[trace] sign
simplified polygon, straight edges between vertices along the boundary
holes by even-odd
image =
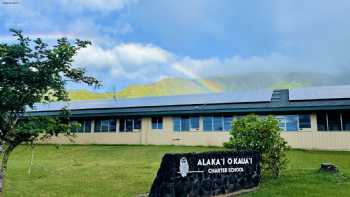
[[[149,195],[151,197],[162,197],[213,196],[221,194],[226,194],[236,192],[243,189],[249,189],[258,186],[261,177],[260,174],[260,167],[259,163],[260,157],[258,153],[254,151],[242,151],[238,152],[228,151],[222,151],[220,152],[194,153],[178,154],[165,154],[162,161],[156,177],[152,185]]]

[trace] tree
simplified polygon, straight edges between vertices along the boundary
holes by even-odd
[[[279,127],[279,123],[277,119],[272,116],[264,117],[260,117],[256,115],[249,115],[234,121],[233,126],[230,132],[231,136],[229,142],[224,143],[224,146],[236,150],[253,150],[258,151],[261,155],[261,164],[263,170],[271,171],[273,177],[278,177],[281,171],[286,165],[286,155],[285,151],[289,148],[286,141],[280,136],[281,129]]]
[[[66,38],[59,38],[56,45],[50,46],[39,38],[33,40],[23,36],[21,31],[10,29],[17,41],[18,42],[9,44],[4,43],[0,43],[0,141],[3,147],[0,173],[3,182],[6,172],[8,160],[11,153],[19,144],[26,143],[32,143],[41,138],[46,138],[63,133],[67,135],[71,135],[72,126],[69,122],[69,114],[67,110],[62,109],[62,115],[57,117],[29,117],[25,112],[27,107],[32,107],[36,103],[41,102],[64,101],[68,101],[68,94],[65,88],[66,82],[81,82],[89,85],[100,86],[100,82],[93,77],[87,76],[84,69],[73,67],[73,58],[81,48],[86,47],[91,44],[89,41],[76,40],[73,44]],[[2,191],[2,181],[0,187]]]

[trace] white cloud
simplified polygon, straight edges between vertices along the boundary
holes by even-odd
[[[80,64],[84,64],[90,67],[100,68],[104,68],[109,67],[113,65],[119,65],[120,63],[117,53],[116,55],[113,50],[105,50],[100,47],[94,46],[90,46],[88,47],[80,50],[78,54],[75,58],[76,63]]]
[[[113,51],[117,54],[122,61],[128,64],[132,64],[139,65],[152,63],[157,64],[164,63],[168,62],[172,55],[168,52],[158,47],[149,44],[145,45],[133,43],[129,43],[131,44],[122,44],[114,48]]]
[[[107,11],[120,10],[132,3],[134,3],[138,1],[139,0],[64,0],[63,3],[68,6],[78,6],[78,8],[85,9],[93,10],[96,11]]]
[[[134,65],[156,64],[160,64],[169,62],[172,58],[172,54],[158,47],[148,44],[128,43],[126,44],[121,44],[117,45],[111,49],[104,49],[98,46],[90,46],[86,48],[82,49],[76,57],[76,62],[82,62],[91,64],[98,67],[102,65],[109,66],[117,64]]]
[[[273,53],[267,56],[260,56],[242,57],[238,55],[227,58],[219,59],[221,58],[195,59],[188,57],[182,58],[172,63],[172,68],[190,78],[199,78],[215,76],[220,76],[236,74],[254,72],[258,71],[259,72],[263,71],[270,72],[278,72],[291,70],[297,65],[299,70],[310,70],[314,68],[308,66],[303,62],[297,61],[297,60],[285,55],[277,53]]]
[[[294,69],[295,65],[305,70],[311,70],[313,67],[307,67],[305,62],[299,61],[293,58],[279,53],[275,53],[265,56],[242,57],[237,55],[227,58],[207,58],[199,59],[188,57],[177,56],[170,52],[151,44],[129,43],[123,43],[108,49],[103,48],[99,46],[91,46],[81,50],[75,58],[76,65],[87,66],[87,69],[102,76],[107,79],[111,78],[116,80],[129,80],[135,83],[147,83],[156,81],[168,77],[203,78],[215,76],[220,76],[261,71],[270,72],[277,72]]]
[[[150,44],[128,43],[123,43],[115,46],[109,49],[105,49],[99,46],[90,46],[81,50],[75,57],[75,64],[81,66],[86,66],[87,70],[102,73],[105,77],[109,77],[119,79],[139,80],[143,82],[149,82],[159,78],[172,72],[168,69],[168,64],[174,58],[172,54],[160,48]]]

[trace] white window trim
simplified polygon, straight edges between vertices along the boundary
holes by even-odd
[[[117,119],[101,119],[99,120],[94,120],[94,130],[92,130],[96,133],[113,133],[118,132],[118,123]],[[102,131],[102,125],[102,121],[108,121],[108,131]],[[113,120],[115,121],[115,131],[110,131],[110,121]],[[99,128],[96,128],[96,124],[97,126],[96,122],[99,121],[101,122],[101,123]],[[100,130],[96,132],[95,129]]]
[[[207,130],[204,132],[228,132],[231,130],[225,130],[225,117],[229,117],[229,116],[225,116],[224,115],[220,116],[203,116],[203,132],[204,130],[204,118],[206,117],[210,117],[211,119],[211,130]],[[220,117],[221,119],[221,124],[222,130],[214,130],[214,117]],[[232,122],[233,124],[234,118],[234,116],[230,116],[232,118],[231,124]]]
[[[164,130],[164,124],[163,117],[153,117],[156,118],[156,128],[153,128],[153,124],[152,117],[151,118],[151,129],[153,130],[160,131]],[[162,122],[162,128],[159,128],[160,122]],[[161,118],[162,121],[160,121]]]
[[[299,120],[299,115],[294,115],[286,114],[288,115],[283,115],[275,116],[279,121],[282,120],[283,120],[283,126],[282,128],[280,127],[282,130],[282,131],[287,132],[298,132],[300,131]],[[288,131],[287,128],[287,116],[296,116],[297,118],[297,130],[295,131]]]
[[[189,118],[189,129],[188,131],[186,130],[182,130],[182,117],[185,117],[183,116],[174,116],[172,117],[173,121],[173,132],[197,132],[200,131],[201,125],[200,126],[201,117],[199,116],[188,116]],[[193,128],[191,122],[191,118],[194,118],[192,117],[197,117],[198,119],[198,128]],[[174,119],[176,119],[177,117],[180,121],[179,120],[180,129],[181,130],[177,131],[174,129]]]

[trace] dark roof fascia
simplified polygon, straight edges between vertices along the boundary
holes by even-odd
[[[85,117],[108,116],[143,116],[166,115],[198,114],[219,113],[249,113],[290,112],[305,112],[331,110],[346,110],[350,109],[350,99],[346,102],[330,102],[324,101],[315,103],[313,102],[290,102],[284,105],[269,103],[261,103],[239,104],[220,104],[202,105],[180,106],[147,107],[139,108],[99,109],[71,110],[72,117]],[[40,116],[55,116],[59,115],[60,111],[49,111],[45,112],[31,112],[27,115]]]

